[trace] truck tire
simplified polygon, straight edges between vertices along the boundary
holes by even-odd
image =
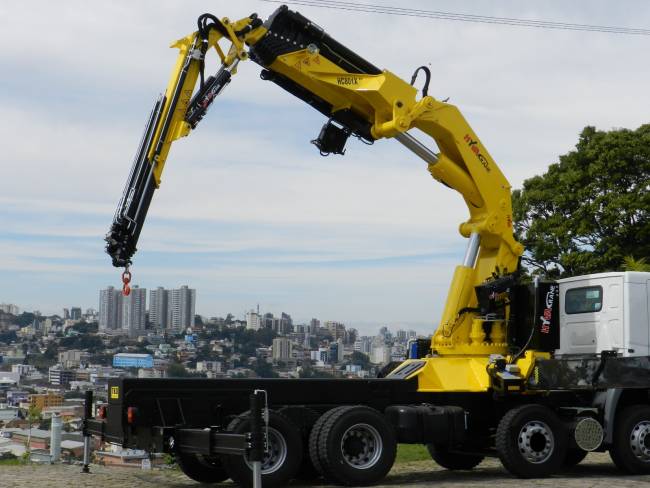
[[[265,453],[262,462],[262,483],[265,488],[277,488],[287,486],[290,480],[295,477],[302,460],[303,450],[300,430],[288,418],[273,410],[269,410],[268,439],[269,451]],[[252,487],[252,466],[246,456],[230,455],[223,455],[223,462],[224,466],[231,479],[238,485],[244,487]],[[228,426],[228,431],[239,434],[250,433],[250,422],[248,412],[235,418]]]
[[[567,449],[567,453],[565,459],[563,463],[563,467],[570,468],[576,466],[583,461],[589,452],[579,448],[571,448]]]
[[[330,413],[323,424],[318,441],[318,454],[325,477],[344,485],[361,486],[374,484],[384,478],[394,463],[397,445],[395,432],[384,416],[374,409],[364,406],[349,406]]]
[[[219,457],[215,456],[207,456],[178,452],[175,455],[176,462],[183,473],[190,478],[195,481],[203,483],[215,483],[227,480],[229,476],[225,469]]]
[[[308,446],[310,461],[320,476],[325,476],[319,455],[318,448],[320,436],[323,426],[327,420],[334,412],[347,408],[346,406],[340,406],[327,411],[321,415],[313,426],[310,433]]]
[[[309,451],[309,439],[312,429],[319,418],[319,413],[310,408],[301,406],[287,406],[277,410],[283,415],[290,419],[300,430],[303,443],[303,453],[302,462],[298,471],[295,477],[301,480],[316,480],[322,475],[315,467],[311,459]]]
[[[496,436],[496,448],[500,459],[504,467],[511,473],[520,478],[536,478],[549,476],[560,469],[566,457],[567,443],[567,436],[563,425],[555,413],[548,408],[540,405],[525,405],[513,409],[507,412],[498,424]]]
[[[427,448],[432,458],[437,464],[446,469],[453,470],[471,470],[482,462],[485,456],[458,453],[454,453],[433,444],[428,444]]]
[[[610,456],[619,469],[631,474],[650,474],[650,434],[650,406],[644,405],[635,405],[626,408],[617,415],[614,431],[613,443],[610,449]]]

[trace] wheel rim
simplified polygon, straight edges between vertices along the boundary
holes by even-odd
[[[364,423],[358,423],[348,428],[344,433],[341,439],[341,451],[344,461],[350,466],[356,469],[367,469],[377,464],[382,452],[383,445],[381,436],[375,427]]]
[[[267,475],[276,472],[284,463],[287,457],[287,444],[285,438],[276,429],[269,427],[268,430],[267,449],[264,453],[261,463],[261,471],[262,475]],[[252,465],[246,456],[244,458],[246,463],[252,470]]]
[[[650,437],[647,436],[650,434],[650,421],[642,421],[635,425],[631,432],[630,439],[630,447],[635,457],[643,462],[650,462]]]
[[[518,438],[518,448],[525,460],[533,464],[540,464],[545,462],[550,458],[554,451],[554,437],[552,431],[546,423],[539,421],[530,421],[524,425],[520,431]]]

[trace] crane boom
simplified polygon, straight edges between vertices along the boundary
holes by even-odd
[[[433,178],[460,193],[468,206],[469,218],[459,226],[460,233],[469,240],[464,262],[456,267],[441,320],[430,346],[438,356],[505,354],[505,316],[495,321],[488,341],[482,329],[483,320],[478,315],[478,299],[474,289],[490,281],[506,279],[516,271],[523,246],[513,236],[510,184],[456,106],[430,97],[425,88],[422,98],[411,84],[389,71],[378,68],[332,38],[321,28],[300,14],[282,5],[263,23],[255,14],[235,22],[205,14],[199,18],[199,30],[173,44],[180,52],[167,89],[154,106],[107,238],[107,251],[117,267],[129,266],[154,190],[158,188],[166,159],[173,141],[188,134],[199,122],[210,104],[230,81],[238,62],[250,59],[262,67],[261,78],[273,82],[324,114],[328,119],[314,143],[323,154],[343,154],[347,138],[352,135],[369,142],[382,138],[394,138],[426,162]],[[215,76],[202,81],[206,52],[215,48],[222,64]],[[437,143],[440,153],[434,153],[426,143],[416,139],[413,129],[418,129]],[[231,44],[225,52],[218,43],[222,38]],[[200,88],[191,96],[200,78]]]

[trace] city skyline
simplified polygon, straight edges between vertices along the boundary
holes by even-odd
[[[218,317],[223,318],[230,314],[237,320],[247,323],[247,328],[257,329],[266,327],[276,330],[284,330],[273,323],[269,324],[264,322],[268,316],[279,322],[286,318],[291,326],[298,325],[316,328],[323,324],[327,329],[329,324],[344,324],[366,334],[372,335],[373,331],[385,327],[396,332],[403,329],[413,329],[419,334],[429,335],[433,333],[437,325],[433,323],[416,323],[405,321],[398,321],[394,323],[379,320],[370,322],[348,321],[344,319],[332,320],[328,318],[320,319],[312,317],[308,318],[299,317],[295,319],[285,311],[263,309],[260,305],[256,304],[255,308],[250,308],[239,315],[231,311],[211,316],[195,313],[206,320]],[[41,317],[58,316],[64,320],[69,318],[64,312],[76,309],[85,315],[96,315],[101,328],[101,321],[107,318],[102,318],[102,309],[103,293],[111,289],[110,299],[120,303],[123,299],[120,289],[110,286],[105,289],[100,289],[100,298],[96,306],[87,307],[83,306],[63,307],[56,311],[47,313],[40,309],[26,310],[13,303],[0,303],[0,310],[17,315],[24,312],[29,313],[38,313]],[[135,284],[132,289],[148,291],[149,298],[145,307],[149,317],[149,325],[154,328],[163,329],[168,328],[166,319],[162,324],[156,318],[156,304],[152,297],[158,290],[172,291],[159,287],[149,290],[144,289]],[[259,327],[248,327],[250,312],[259,313]],[[108,319],[112,321],[117,321],[120,329],[122,328],[122,316],[118,319]],[[8,311],[17,310],[18,314]],[[118,305],[110,307],[117,309]],[[174,330],[181,330],[177,326]],[[187,284],[180,287],[186,288]],[[166,318],[169,313],[165,313]]]

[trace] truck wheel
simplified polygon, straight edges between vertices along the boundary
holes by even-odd
[[[567,440],[562,423],[554,412],[548,408],[540,405],[526,405],[509,410],[499,423],[496,435],[496,448],[503,466],[514,475],[521,478],[535,478],[548,476],[558,471],[566,458]]]
[[[206,456],[194,454],[178,452],[174,456],[179,467],[184,474],[193,480],[203,483],[215,483],[227,480],[229,477],[221,462],[220,458],[216,456]]]
[[[650,407],[643,405],[635,405],[626,408],[618,414],[614,430],[613,444],[610,450],[610,456],[619,469],[632,474],[650,474]]]
[[[567,453],[565,459],[563,463],[563,467],[570,468],[576,466],[585,459],[588,453],[589,452],[579,448],[571,448],[567,449]]]
[[[427,448],[433,460],[442,467],[451,470],[471,470],[482,462],[485,456],[449,452],[448,450],[438,447],[433,444],[428,444]]]
[[[285,487],[295,475],[302,461],[302,442],[299,428],[283,415],[270,409],[269,414],[268,439],[268,450],[264,455],[262,461],[262,483],[265,488]],[[243,487],[252,487],[252,465],[245,456],[231,455],[223,455],[223,462],[225,469],[235,483]],[[235,418],[229,425],[227,430],[234,433],[241,434],[250,432],[250,421],[247,413]]]
[[[340,406],[327,411],[320,416],[312,428],[309,437],[309,456],[313,466],[321,476],[325,476],[319,455],[318,448],[321,433],[324,425],[330,415],[337,411],[347,408],[346,406]]]
[[[384,478],[393,465],[396,453],[396,437],[392,427],[380,412],[365,406],[348,406],[330,412],[323,425],[318,440],[318,454],[325,476],[342,484],[360,486],[373,484]]]
[[[300,430],[303,443],[303,453],[302,462],[296,476],[297,479],[304,480],[315,480],[319,478],[321,474],[315,467],[310,457],[309,448],[309,439],[312,429],[319,418],[319,413],[310,408],[299,406],[287,406],[277,410],[291,420]]]

